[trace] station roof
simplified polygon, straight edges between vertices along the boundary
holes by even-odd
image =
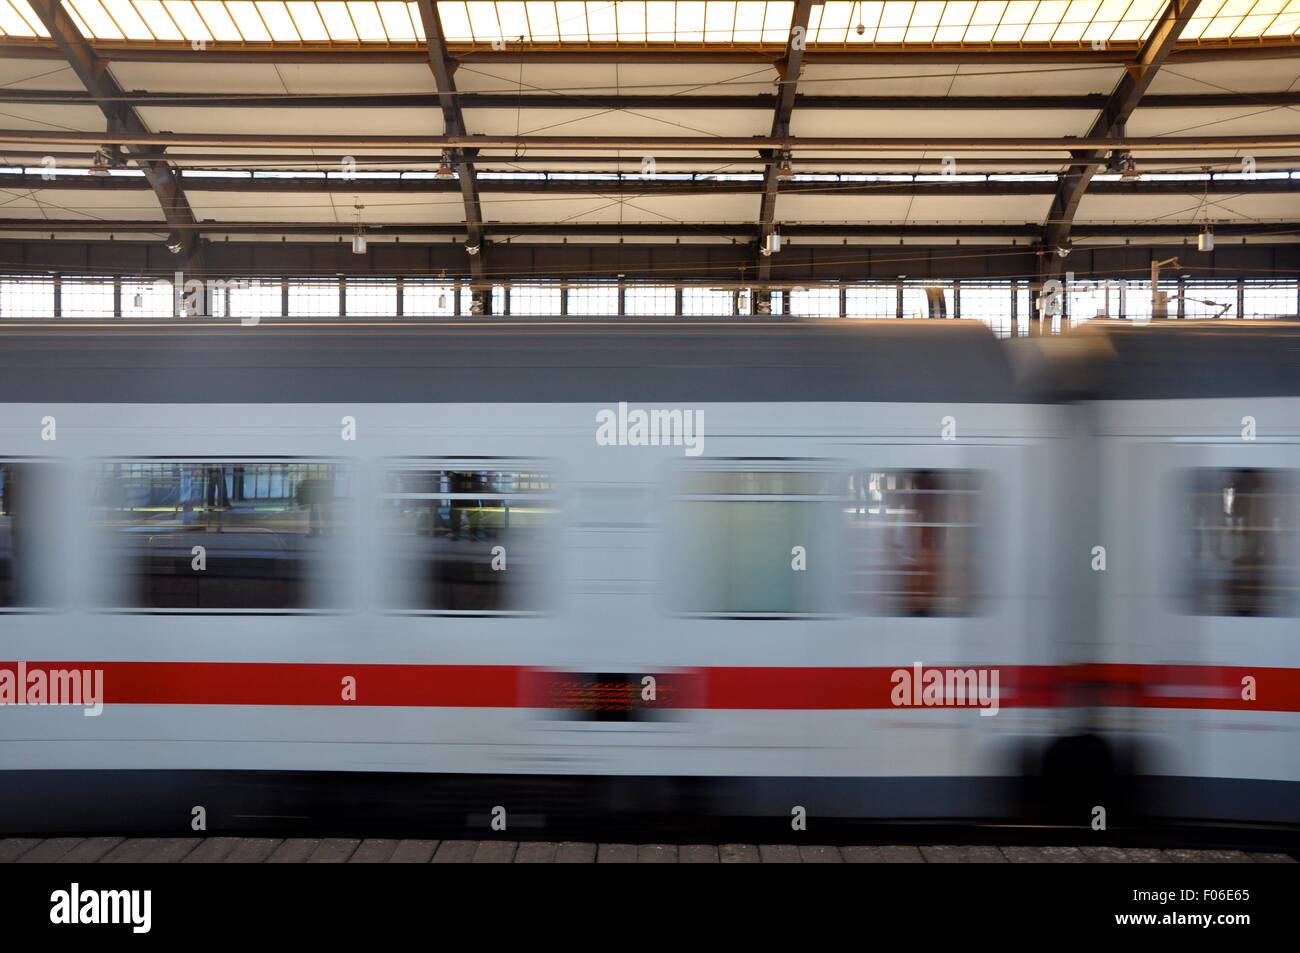
[[[0,238],[176,242],[267,240],[335,243],[362,228],[371,239],[460,243],[739,243],[753,246],[755,271],[779,274],[779,257],[758,254],[771,232],[791,244],[1020,244],[1051,250],[1074,242],[1185,241],[1207,225],[1249,242],[1291,242],[1300,229],[1299,0],[824,0],[617,2],[166,0],[0,0]]]

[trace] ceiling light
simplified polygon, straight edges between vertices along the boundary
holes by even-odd
[[[94,152],[89,170],[89,174],[93,176],[107,176],[109,173],[109,167],[111,160],[111,156],[109,150],[105,147],[101,146]]]
[[[779,179],[788,179],[792,178],[794,174],[792,166],[791,156],[789,152],[784,152],[781,156],[778,165],[776,176]]]
[[[772,232],[765,236],[764,243],[760,249],[760,253],[765,256],[769,256],[781,250],[781,237],[777,232]]]
[[[438,178],[447,179],[453,178],[454,174],[451,165],[451,158],[449,150],[444,150],[441,157],[441,161],[436,173]]]
[[[1068,258],[1072,250],[1070,246],[1066,245],[1058,245],[1055,249],[1055,254],[1062,259]]]
[[[1197,245],[1199,251],[1204,252],[1214,251],[1214,236],[1213,227],[1207,224],[1203,226],[1199,235]]]
[[[184,247],[184,244],[181,238],[177,235],[172,235],[169,239],[166,246],[171,253],[176,254],[180,254]]]
[[[352,253],[360,255],[366,254],[367,249],[367,239],[362,230],[358,229],[352,239]]]
[[[480,247],[479,243],[467,242],[465,246],[466,253],[471,256],[479,255]]]

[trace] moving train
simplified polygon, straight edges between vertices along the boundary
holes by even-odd
[[[1300,559],[1300,326],[1276,322],[1095,323],[1065,336],[1002,343],[976,321],[554,323],[463,320],[436,324],[3,326],[0,338],[0,832],[112,830],[219,830],[411,827],[450,816],[486,833],[610,816],[989,821],[1043,814],[1085,826],[1098,817],[1300,824]]]

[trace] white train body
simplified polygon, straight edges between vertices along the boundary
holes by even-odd
[[[346,339],[325,334],[311,380],[268,366],[256,401],[213,401],[218,391],[237,397],[246,366],[170,343],[184,358],[101,382],[46,386],[43,396],[81,397],[93,384],[103,399],[13,400],[40,369],[12,352],[0,412],[0,462],[42,466],[25,500],[41,522],[41,542],[23,550],[27,603],[0,613],[0,666],[103,671],[106,706],[93,718],[76,706],[0,705],[0,770],[16,781],[0,805],[0,827],[95,823],[48,796],[56,788],[123,785],[149,804],[188,804],[200,789],[224,824],[238,826],[252,785],[266,801],[286,779],[472,779],[485,791],[530,779],[635,780],[655,805],[684,788],[707,793],[706,811],[788,815],[793,804],[830,815],[895,818],[1010,817],[1024,810],[1025,779],[1074,756],[1063,740],[1087,736],[1173,788],[1159,790],[1176,815],[1292,820],[1300,766],[1297,709],[1221,710],[1212,703],[1221,672],[1183,692],[1211,704],[1167,708],[1151,699],[1182,691],[1163,673],[1117,703],[1087,692],[1116,673],[1265,666],[1269,692],[1300,669],[1293,613],[1259,618],[1189,617],[1170,601],[1167,544],[1175,528],[1162,487],[1182,468],[1252,466],[1298,471],[1296,399],[1046,402],[1015,395],[980,331],[948,323],[919,333],[918,356],[947,333],[961,338],[948,353],[863,389],[864,399],[817,399],[818,367],[794,368],[787,390],[768,350],[751,361],[773,396],[755,400],[756,376],[726,401],[728,367],[697,356],[691,375],[717,374],[696,392],[666,385],[661,399],[615,369],[586,393],[554,384],[582,367],[501,368],[477,389],[430,376],[431,400],[413,402],[396,382],[381,400],[354,400],[403,376],[379,360],[348,362]],[[120,555],[97,525],[105,464],[248,466],[291,462],[327,466],[346,490],[313,545],[324,558],[305,605],[281,608],[132,605]],[[527,593],[525,609],[414,608],[411,566],[380,512],[393,496],[392,472],[522,471],[547,477],[542,521],[521,565],[509,537],[469,529],[466,546],[502,542],[503,573]],[[845,581],[855,559],[844,530],[871,502],[812,492],[784,510],[762,510],[782,493],[698,493],[697,485],[797,484],[911,473],[940,474],[927,492],[973,493],[962,520],[908,531],[968,544],[957,605],[916,610],[916,593],[942,570],[912,562],[895,590],[856,597],[908,604],[907,612],[864,609]],[[601,445],[597,421],[616,404],[702,413],[703,453],[680,446]],[[998,675],[996,706],[900,696],[920,669]],[[985,387],[945,379],[943,361],[964,353],[994,379]],[[835,350],[850,332],[871,343],[894,329],[813,329]],[[1249,446],[1229,436],[1249,412],[1267,435]],[[59,374],[75,373],[76,355],[44,356]],[[243,792],[239,807],[222,801],[222,777]],[[767,332],[761,325],[726,334],[727,345]],[[510,399],[511,388],[547,390],[544,400]],[[757,572],[765,594],[745,588],[742,570]],[[1213,778],[1211,801],[1197,801],[1200,780]],[[137,805],[95,816],[110,826]],[[1095,572],[1093,546],[1105,546],[1107,567]],[[767,605],[787,588],[797,608]],[[143,399],[192,385],[174,401]],[[1238,782],[1266,782],[1242,801]]]

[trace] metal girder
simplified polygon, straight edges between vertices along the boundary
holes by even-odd
[[[797,97],[797,84],[802,69],[813,0],[796,0],[784,57],[775,66],[780,78],[780,84],[775,99],[771,135],[773,139],[789,138],[790,124]],[[769,279],[771,270],[770,254],[764,254],[766,244],[775,230],[776,203],[781,169],[782,150],[776,149],[765,153],[766,164],[763,193],[759,214],[759,235],[756,250],[756,273],[760,280]]]
[[[1114,43],[1096,51],[1087,41],[1076,44],[1024,43],[1010,47],[973,44],[922,44],[876,48],[866,43],[810,50],[808,62],[854,65],[925,64],[1007,64],[1033,62],[1074,63],[1123,63],[1132,59],[1137,43]],[[501,50],[457,44],[448,47],[452,62],[537,63],[775,63],[783,55],[780,47],[718,44],[687,48],[671,45],[624,46],[590,43],[578,48],[512,44]],[[423,63],[427,53],[416,43],[376,44],[373,49],[351,44],[314,43],[278,43],[261,47],[235,42],[211,42],[202,55],[204,63],[373,64]],[[1172,58],[1179,62],[1232,61],[1293,58],[1298,46],[1289,36],[1198,41],[1175,51]],[[191,62],[196,57],[188,41],[135,42],[129,41],[98,41],[94,47],[104,61],[165,62]],[[15,59],[60,59],[59,50],[47,40],[7,37],[0,41],[0,57]]]
[[[910,252],[912,245],[897,245],[898,240],[924,238],[1024,241],[1027,254],[1042,231],[1037,222],[1014,224],[791,224],[782,229],[786,236],[803,240],[795,248],[811,243],[825,249],[843,249],[843,239],[874,238],[890,240],[890,246],[874,245],[869,247],[895,247]],[[698,240],[704,234],[722,244],[749,244],[759,232],[755,223],[680,225],[669,223],[605,223],[559,222],[555,223],[515,223],[484,226],[503,240],[532,236],[587,237],[611,240],[621,237],[673,237],[687,235]],[[135,220],[35,219],[0,219],[0,233],[26,233],[38,235],[82,234],[147,234],[159,231],[157,224]],[[204,221],[195,226],[195,231],[212,235],[327,236],[345,239],[348,225],[336,223],[230,222]],[[1079,224],[1075,231],[1077,237],[1125,239],[1134,238],[1187,240],[1196,234],[1196,225],[1185,222]],[[1300,231],[1300,221],[1258,223],[1246,221],[1216,224],[1216,235],[1223,239],[1252,237],[1273,239],[1291,245]],[[377,241],[395,237],[451,238],[462,233],[463,227],[456,223],[373,225],[370,232]],[[693,246],[665,243],[645,246],[660,252]],[[458,243],[434,240],[436,246]]]
[[[739,152],[751,155],[757,150],[815,151],[847,154],[886,152],[913,154],[941,149],[957,152],[1038,152],[1119,149],[1146,152],[1176,152],[1197,149],[1300,149],[1300,132],[1245,135],[1141,136],[946,137],[942,136],[881,137],[837,136],[805,137],[783,136],[685,136],[429,135],[182,133],[97,132],[0,128],[0,143],[54,145],[112,145],[190,148],[405,149],[525,150],[546,149],[585,151],[638,149],[704,153]]]
[[[455,67],[450,61],[440,16],[432,0],[418,0],[418,6],[427,42],[428,63],[433,74],[439,103],[444,121],[444,130],[447,134],[464,137],[467,133],[453,75]],[[482,213],[476,171],[470,159],[475,151],[458,148],[451,151],[463,201],[467,240],[466,247],[470,254],[471,273],[476,278],[481,278],[485,270]],[[481,295],[479,300],[480,308],[485,306]]]
[[[544,193],[602,198],[671,195],[764,194],[765,184],[756,174],[750,181],[726,181],[707,175],[686,179],[667,178],[654,180],[626,179],[488,179],[482,184],[481,193],[509,195]],[[182,180],[188,188],[205,193],[454,195],[460,191],[457,182],[432,178],[341,179],[321,176],[296,178],[206,175],[187,171]],[[1058,189],[1055,181],[1009,181],[1002,179],[935,177],[926,180],[893,182],[831,181],[800,182],[786,189],[785,194],[848,196],[925,196],[977,198],[986,196],[1051,195]],[[1093,194],[1126,195],[1222,195],[1295,194],[1300,192],[1300,179],[1262,177],[1254,179],[1223,178],[1115,181],[1093,182]],[[28,172],[0,172],[0,185],[12,189],[45,189],[79,191],[135,191],[147,189],[149,184],[135,177],[61,176],[49,181],[33,170]]]
[[[88,93],[95,98],[105,117],[109,134],[146,135],[150,132],[134,109],[122,100],[123,92],[110,73],[107,62],[99,57],[74,24],[58,0],[30,0],[30,6],[49,32],[52,39]],[[125,153],[138,165],[158,199],[174,240],[180,242],[180,255],[188,267],[192,261],[197,264],[198,240],[194,227],[196,219],[182,190],[177,176],[164,159],[162,148],[146,146],[128,146]]]
[[[456,93],[454,97],[461,109],[517,110],[522,109],[663,109],[682,110],[773,111],[777,103],[776,95],[613,95],[578,93],[568,94]],[[1019,111],[1100,110],[1109,105],[1109,94],[1054,95],[884,96],[800,94],[795,95],[794,108],[804,110],[884,110],[888,111],[1015,110]],[[296,95],[292,94],[204,94],[169,92],[129,92],[115,103],[133,107],[337,109],[344,108],[407,108],[424,109],[443,106],[443,96],[425,93]],[[1300,90],[1247,93],[1235,92],[1149,95],[1142,100],[1142,108],[1223,108],[1300,105]],[[0,88],[0,102],[48,105],[77,105],[99,102],[91,93],[76,91]]]
[[[1163,64],[1173,50],[1181,34],[1199,6],[1200,0],[1169,0],[1169,4],[1134,59],[1102,108],[1085,138],[1089,139],[1123,137],[1127,123]],[[1099,167],[1096,163],[1105,157],[1104,150],[1074,151],[1076,157],[1087,160],[1089,164],[1076,167],[1062,179],[1055,194],[1043,232],[1042,276],[1046,280],[1059,276],[1065,261],[1055,250],[1066,247],[1080,203]]]

